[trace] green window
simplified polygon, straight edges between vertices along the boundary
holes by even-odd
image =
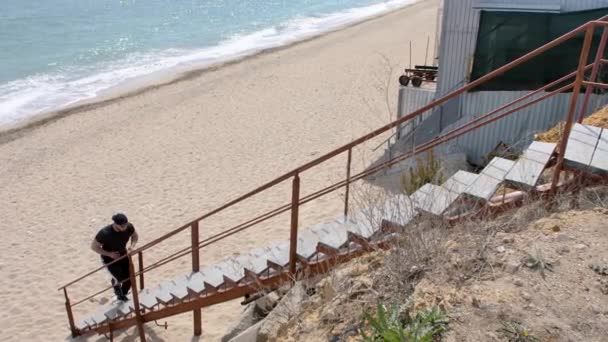
[[[482,11],[472,72],[470,79],[475,80],[496,69],[557,38],[589,21],[595,20],[608,14],[608,8],[596,10],[561,14],[541,13]],[[509,71],[503,75],[474,89],[477,90],[534,90],[550,83],[572,72],[577,68],[584,39],[584,33]],[[594,61],[602,32],[602,28],[596,28],[588,64]],[[600,81],[607,81],[607,68],[602,68],[600,75]]]

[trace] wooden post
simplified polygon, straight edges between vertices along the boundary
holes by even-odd
[[[139,276],[140,290],[143,290],[144,286],[144,272],[143,259],[143,255],[142,251],[139,251],[138,254],[138,260],[139,272]]]
[[[137,327],[141,342],[146,342],[145,332],[144,329],[140,306],[139,302],[137,285],[136,284],[135,271],[131,255],[128,255],[129,265],[129,274],[131,285],[132,294],[134,309],[135,309],[136,321]]]
[[[561,170],[562,172],[567,142],[575,117],[575,113],[577,106],[578,97],[584,80],[585,71],[592,41],[594,30],[594,26],[589,26],[586,31],[585,39],[583,44],[578,67],[574,84],[573,91],[564,129],[559,146],[559,150],[558,159],[555,168],[552,182],[551,191],[554,195],[556,191],[560,176]]]
[[[65,302],[66,310],[68,317],[70,329],[71,331],[72,337],[77,337],[78,333],[77,329],[75,327],[73,315],[69,298],[67,292],[67,288],[64,287],[63,290],[64,290]]]
[[[194,221],[191,226],[192,260],[192,271],[197,273],[200,269],[200,264],[199,239],[199,226],[198,221]],[[197,308],[193,310],[193,315],[194,335],[199,337],[202,333],[202,325],[201,308]]]
[[[299,202],[300,181],[299,174],[296,174],[293,179],[292,188],[291,218],[290,242],[289,259],[289,272],[292,277],[295,277],[296,273],[296,254],[297,250],[298,228]]]
[[[347,179],[345,194],[345,203],[344,212],[345,220],[348,216],[349,195],[350,180],[351,172],[352,148],[349,148],[348,151],[347,163],[346,174],[347,174],[346,181]]]

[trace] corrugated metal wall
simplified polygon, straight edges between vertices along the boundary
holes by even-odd
[[[399,106],[397,116],[400,118],[405,115],[409,114],[430,103],[435,96],[435,90],[431,89],[407,87],[400,87],[399,92]],[[427,119],[430,115],[432,111],[428,111],[421,116],[409,121],[404,125],[400,126],[398,138],[400,138],[406,135],[419,125],[420,122]]]
[[[480,10],[473,8],[486,5],[505,8],[531,4],[530,0],[445,0],[444,5],[442,22],[441,45],[439,51],[439,75],[437,89],[437,96],[442,96],[468,83],[475,49],[480,15]],[[517,114],[459,138],[457,143],[468,152],[471,161],[478,162],[500,141],[511,144],[531,142],[533,132],[545,130],[553,126],[565,116],[570,97],[567,93],[546,100]],[[464,123],[526,94],[520,91],[501,91],[485,92],[467,93],[442,105],[429,119],[436,122],[426,124],[444,131],[458,124]],[[561,12],[577,11],[608,7],[608,0],[534,0],[533,5],[559,5]],[[599,105],[608,103],[605,95],[593,97],[589,113]],[[399,113],[405,114],[409,112],[403,107]]]
[[[541,132],[556,125],[566,118],[572,94],[560,94],[521,110],[506,117],[455,139],[452,143],[457,146],[459,150],[466,152],[470,161],[475,164],[481,164],[485,161],[484,157],[490,153],[498,143],[502,142],[516,151],[522,151],[533,139],[535,133]],[[446,131],[464,124],[479,116],[498,108],[506,102],[512,101],[526,94],[526,92],[520,91],[514,92],[503,91],[499,92],[483,92],[466,94],[462,109],[474,114],[465,115],[457,122],[444,129]],[[608,104],[608,95],[593,95],[589,103],[589,113]],[[581,95],[578,102],[579,113],[583,97]]]
[[[485,4],[510,6],[521,4],[530,4],[531,0],[445,0],[443,14],[440,53],[438,95],[441,96],[468,82],[469,73],[472,66],[472,62],[475,49],[480,16],[480,10],[473,8]],[[587,10],[608,7],[608,0],[534,0],[533,4],[560,4],[562,12]]]

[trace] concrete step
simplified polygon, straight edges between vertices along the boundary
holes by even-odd
[[[334,249],[339,249],[343,247],[347,244],[348,240],[347,229],[348,224],[341,223],[338,221],[333,221],[328,223],[327,223],[316,226],[310,229],[319,237],[319,242],[323,243],[328,246]]]
[[[452,192],[459,194],[463,193],[477,178],[479,174],[477,174],[461,170],[457,172],[445,182],[441,186],[445,189]]]
[[[591,171],[591,163],[601,135],[602,129],[598,127],[575,123],[569,137],[564,159],[565,163],[569,166],[579,168],[585,171]]]
[[[448,190],[442,187],[433,184],[427,183],[416,191],[411,197],[415,207],[419,210],[438,216],[442,215],[445,210],[458,198],[459,194]]]
[[[597,172],[604,173],[608,172],[608,129],[603,129],[594,153],[592,159],[590,166],[591,166],[592,170]]]
[[[289,262],[289,242],[279,242],[281,243],[276,243],[269,248],[269,252],[268,256],[267,261],[268,266],[272,266],[276,267],[277,266],[281,268],[286,267]]]
[[[468,196],[485,203],[493,196],[500,185],[504,180],[505,177],[514,166],[516,162],[499,157],[495,157],[482,171],[469,187],[462,193]]]
[[[554,152],[557,145],[554,143],[550,143],[534,141],[524,152],[516,162],[512,169],[508,173],[505,178],[505,183],[513,187],[527,190],[531,190],[536,186],[541,175]]]

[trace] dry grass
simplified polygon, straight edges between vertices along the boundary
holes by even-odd
[[[590,125],[603,128],[608,128],[608,105],[600,110],[593,114],[583,120],[583,124]],[[558,125],[545,132],[536,135],[536,139],[537,141],[557,143],[560,139],[563,130],[564,122],[560,122]]]
[[[505,277],[504,268],[510,260],[506,252],[497,252],[497,245],[505,245],[512,250],[515,234],[526,234],[531,222],[568,210],[574,195],[580,208],[605,208],[608,204],[608,186],[583,188],[577,196],[569,192],[559,193],[554,200],[556,205],[548,206],[546,201],[530,199],[520,208],[508,211],[497,217],[469,219],[451,226],[438,218],[422,215],[411,221],[406,227],[398,228],[392,248],[387,251],[378,251],[337,268],[316,284],[316,293],[310,297],[311,304],[293,318],[285,335],[290,337],[289,341],[305,340],[316,341],[325,341],[329,338],[338,341],[352,341],[360,331],[369,331],[370,326],[361,318],[365,310],[374,310],[379,304],[397,307],[399,315],[412,316],[424,309],[436,306],[450,313],[453,308],[480,304],[459,292],[459,288],[487,281],[498,281]],[[360,193],[365,199],[358,198],[361,203],[384,203],[389,195],[371,187]],[[541,271],[548,270],[553,259],[544,259],[536,252],[527,266]],[[531,245],[529,249],[521,249],[521,253],[533,250]],[[521,264],[520,256],[513,259]],[[399,215],[410,215],[405,210]]]

